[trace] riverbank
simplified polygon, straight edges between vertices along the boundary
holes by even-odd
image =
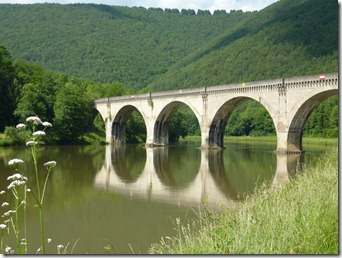
[[[242,136],[225,136],[224,141],[225,142],[259,142],[276,143],[277,139],[276,136],[262,136],[258,137]],[[316,144],[323,145],[321,144],[328,146],[337,146],[338,144],[338,138],[321,138],[303,137],[303,145],[318,145]],[[185,142],[201,142],[201,136],[188,136],[184,139],[180,138],[179,143]]]
[[[300,173],[292,180],[279,188],[265,186],[249,197],[237,208],[233,210],[223,207],[221,212],[213,212],[208,209],[199,214],[199,218],[190,225],[184,225],[176,219],[177,237],[172,238],[166,237],[159,243],[152,245],[149,252],[153,254],[338,254],[338,150],[334,147],[329,153],[325,154],[317,162],[303,169],[304,173]]]

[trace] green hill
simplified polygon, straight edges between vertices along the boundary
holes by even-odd
[[[229,28],[252,15],[252,13],[244,13],[240,11],[235,11],[228,14],[224,12],[217,12],[211,16],[209,11],[199,11],[197,16],[193,10],[165,10],[154,8],[147,9],[140,7],[131,8],[125,7],[89,4],[73,4],[69,5],[51,4],[42,4],[22,5],[0,4],[0,45],[4,45],[10,52],[14,58],[19,58],[26,61],[40,63],[44,69],[56,70],[66,74],[104,83],[119,82],[131,89],[138,90],[147,86],[158,75],[165,73],[170,66],[224,32]]]
[[[157,91],[168,89],[174,89],[224,84],[236,82],[253,81],[274,78],[297,76],[338,71],[338,3],[333,0],[302,0],[298,1],[286,0],[281,0],[262,10],[251,15],[233,29],[229,30],[196,51],[190,54],[174,65],[164,74],[157,79],[150,85],[152,90]]]
[[[201,11],[169,9],[163,10],[159,8],[125,7],[90,4],[42,4],[22,5],[0,4],[0,45],[4,45],[11,53],[13,57],[41,64],[44,69],[56,70],[66,74],[104,83],[119,82],[131,90],[140,90],[146,87],[155,91],[222,84],[319,73],[324,72],[336,72],[338,68],[338,3],[334,0],[281,0],[260,11],[254,12],[233,11],[229,13],[218,11],[211,15],[209,11]]]

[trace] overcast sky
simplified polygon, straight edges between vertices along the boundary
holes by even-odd
[[[151,7],[169,8],[186,9],[194,9],[196,12],[198,9],[205,10],[209,10],[212,12],[215,10],[225,10],[228,12],[231,10],[240,10],[247,11],[260,10],[273,3],[278,0],[0,0],[0,3],[18,3],[22,4],[35,3],[59,3],[63,4],[70,3],[91,3],[112,5],[127,6],[131,7],[136,6],[141,6],[146,8]]]

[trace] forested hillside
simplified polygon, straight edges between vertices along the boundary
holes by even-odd
[[[171,67],[168,72],[159,77],[150,85],[151,90],[156,91],[167,89],[175,89],[261,80],[266,79],[287,77],[307,75],[338,71],[338,3],[334,0],[282,0],[262,10],[254,13],[231,30],[227,31],[189,55]]]
[[[127,87],[134,90],[142,89],[152,82],[156,75],[164,74],[171,65],[234,26],[252,14],[235,11],[228,13],[216,11],[212,16],[209,11],[199,11],[197,15],[194,10],[165,10],[153,8],[149,9],[89,4],[72,4],[68,5],[50,4],[16,5],[0,4],[0,45],[4,45],[11,53],[13,57],[41,64],[43,68],[50,69],[98,82],[110,83],[114,81],[122,83]]]

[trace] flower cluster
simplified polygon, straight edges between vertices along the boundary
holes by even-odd
[[[22,160],[17,158],[9,160],[8,165],[14,167],[16,173],[6,178],[10,182],[6,189],[11,191],[15,198],[14,206],[14,208],[10,208],[10,203],[6,202],[2,203],[1,207],[6,209],[7,211],[3,213],[2,217],[5,220],[0,225],[0,243],[1,241],[0,251],[6,254],[11,254],[15,252],[15,250],[8,246],[3,246],[4,243],[2,238],[3,232],[7,232],[8,236],[12,226],[17,243],[17,253],[27,253],[27,246],[28,242],[25,238],[20,240],[20,233],[21,223],[18,219],[18,215],[22,210],[20,207],[24,206],[23,212],[25,213],[24,216],[26,216],[26,193],[32,193],[35,200],[40,211],[40,218],[41,236],[42,242],[41,246],[37,252],[45,254],[45,245],[43,225],[43,203],[45,191],[47,185],[47,181],[53,167],[55,167],[57,163],[56,161],[49,161],[44,164],[48,171],[42,189],[40,185],[38,172],[36,148],[35,147],[39,142],[39,138],[46,135],[45,129],[52,126],[52,124],[48,122],[42,122],[40,118],[36,116],[29,116],[26,120],[32,130],[32,135],[30,140],[26,142],[26,147],[31,147],[34,163],[36,182],[34,191],[31,191],[28,187],[28,178],[18,172],[20,164],[25,162]],[[18,129],[24,129],[28,126],[20,122],[16,127]],[[44,130],[36,130],[38,126],[43,126]],[[48,238],[46,243],[50,244],[52,240]],[[0,196],[6,193],[5,191],[0,191]],[[25,187],[23,192],[21,187]],[[27,219],[24,219],[25,224]],[[26,228],[26,224],[23,227]]]
[[[27,142],[26,145],[27,146],[32,146],[38,144],[38,142],[36,141],[40,136],[44,136],[46,135],[45,130],[46,128],[51,127],[52,127],[52,124],[46,121],[44,122],[40,121],[42,120],[37,116],[31,116],[27,118],[26,121],[27,122],[31,124],[33,128],[33,135],[32,133],[33,139]],[[26,125],[22,123],[19,123],[16,127],[17,129],[21,129],[26,128]],[[44,130],[35,130],[38,125],[42,125],[44,128]]]
[[[23,163],[23,160],[19,159],[13,159],[9,161],[8,164],[9,165],[14,165],[19,163]]]
[[[7,189],[10,189],[18,186],[25,185],[27,181],[27,177],[24,176],[18,173],[17,173],[13,175],[8,177],[7,180],[12,180],[12,182],[8,185]]]

